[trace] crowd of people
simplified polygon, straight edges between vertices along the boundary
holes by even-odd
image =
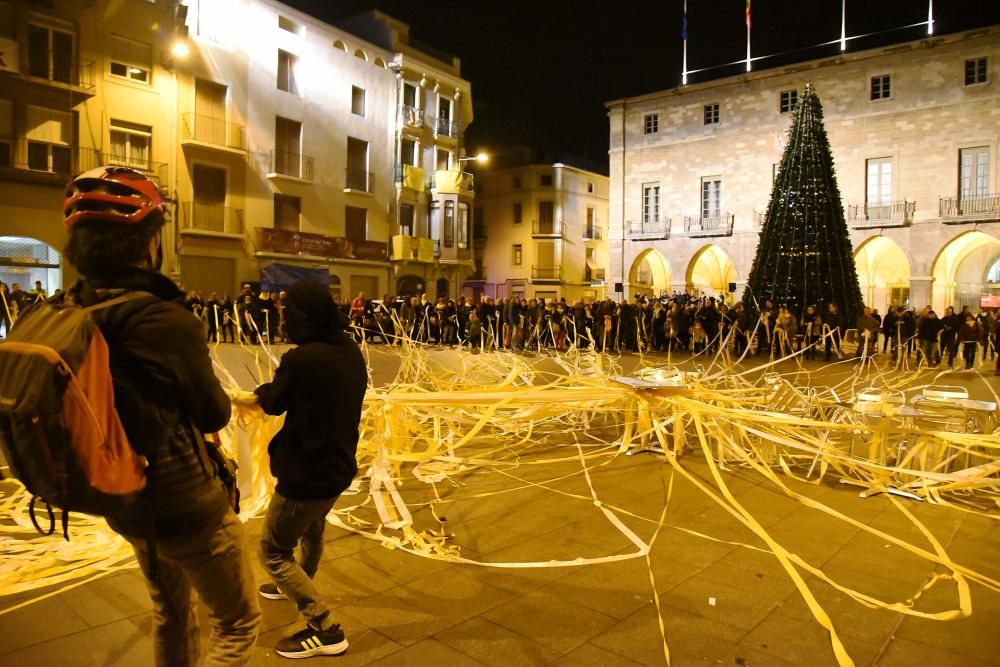
[[[24,291],[19,283],[13,283],[9,286],[4,282],[0,280],[0,326],[4,333],[8,332],[13,321],[17,320],[18,314],[37,301],[46,299],[48,295],[42,286],[41,281],[35,281],[33,290]]]
[[[470,299],[429,299],[427,295],[371,300],[362,293],[340,307],[350,318],[358,338],[392,343],[402,330],[409,338],[426,344],[492,349],[545,348],[564,351],[571,345],[599,350],[715,353],[721,345],[728,345],[737,356],[766,354],[780,357],[801,351],[807,359],[842,357],[844,340],[853,337],[857,356],[867,358],[879,353],[890,354],[895,362],[901,353],[935,367],[945,360],[951,368],[960,349],[966,368],[971,368],[981,348],[983,357],[996,358],[997,319],[991,311],[972,313],[967,306],[957,312],[949,306],[941,318],[928,306],[919,311],[905,306],[892,306],[886,316],[867,306],[855,322],[848,321],[833,302],[822,308],[810,304],[801,314],[767,300],[757,312],[739,301],[730,307],[723,297],[676,293],[655,298],[637,294],[632,301],[606,299],[590,302],[556,299],[494,298],[485,296],[475,303]]]

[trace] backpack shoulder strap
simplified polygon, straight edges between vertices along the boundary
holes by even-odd
[[[87,306],[84,309],[89,312],[93,312],[99,310],[122,304],[131,301],[150,298],[160,299],[149,292],[135,290],[137,291],[130,291],[113,298]]]

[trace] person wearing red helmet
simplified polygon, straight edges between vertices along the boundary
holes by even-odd
[[[184,295],[159,269],[162,262],[161,232],[166,206],[156,184],[137,171],[119,167],[103,167],[80,174],[67,187],[63,214],[69,236],[64,255],[84,277],[63,296],[86,306],[134,292],[136,297],[94,312],[109,347],[116,408],[130,442],[149,462],[144,498],[129,513],[107,517],[108,524],[132,544],[153,600],[155,663],[170,666],[198,664],[201,651],[192,588],[208,608],[213,630],[204,663],[212,665],[245,664],[258,635],[260,612],[245,543],[244,528],[224,492],[202,434],[218,431],[229,422],[231,404],[213,371],[202,325],[182,304]]]

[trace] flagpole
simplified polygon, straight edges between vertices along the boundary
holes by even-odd
[[[841,52],[846,51],[846,0],[842,0],[842,21],[840,41],[840,48]]]
[[[751,46],[750,37],[751,21],[750,14],[751,0],[747,0],[746,5],[746,16],[747,38],[747,46],[746,69],[747,73],[751,71]]]
[[[934,29],[933,6],[933,0],[929,0],[928,13],[928,22],[927,35],[933,35]]]
[[[687,41],[688,37],[687,14],[687,0],[684,0],[684,7],[682,31],[683,43],[683,53],[682,76],[682,85],[687,85]]]

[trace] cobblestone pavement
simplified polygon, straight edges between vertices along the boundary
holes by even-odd
[[[675,473],[665,529],[661,532],[647,564],[642,558],[589,566],[528,569],[500,569],[436,561],[385,548],[374,541],[331,527],[327,531],[325,556],[317,578],[352,646],[346,655],[314,662],[344,665],[460,665],[473,664],[664,665],[661,618],[674,665],[833,665],[828,634],[815,622],[794,585],[773,556],[750,548],[763,543],[691,483]],[[87,584],[0,616],[0,665],[151,665],[149,600],[142,579],[131,569]],[[635,549],[590,502],[531,487],[456,504],[447,511],[447,526],[466,557],[495,562],[558,560],[627,553]],[[724,474],[733,494],[778,540],[839,583],[887,602],[910,600],[938,570],[904,550],[794,501],[750,472],[735,469]],[[1000,665],[1000,597],[972,583],[973,615],[960,621],[936,622],[863,607],[813,576],[805,577],[857,665]],[[907,501],[906,507],[941,541],[955,561],[1000,580],[1000,533],[991,520],[952,508]],[[655,520],[663,505],[671,468],[655,455],[619,457],[590,471],[594,488],[603,502]],[[857,490],[833,483],[816,485],[792,482],[792,488],[866,524],[927,547],[927,542],[887,496],[859,499]],[[285,661],[272,652],[275,642],[301,624],[291,603],[262,600],[264,626],[251,665],[273,665]],[[957,608],[956,586],[950,582],[934,586],[917,599],[916,609],[931,611]],[[968,385],[974,396],[988,398],[990,388],[970,374],[954,373],[943,380]],[[550,480],[576,462],[518,472],[532,481]],[[680,461],[696,477],[713,486],[707,465],[692,455]],[[392,376],[394,362],[376,351],[372,360],[376,381]],[[549,485],[574,494],[589,493],[579,475]],[[651,533],[651,522],[625,516],[625,524],[647,539]],[[227,365],[247,375],[235,347],[222,351]],[[250,521],[250,541],[258,539],[262,521]],[[0,612],[21,599],[0,597]],[[650,572],[660,598],[658,615]],[[636,361],[625,357],[626,371]],[[255,565],[258,582],[266,579]]]

